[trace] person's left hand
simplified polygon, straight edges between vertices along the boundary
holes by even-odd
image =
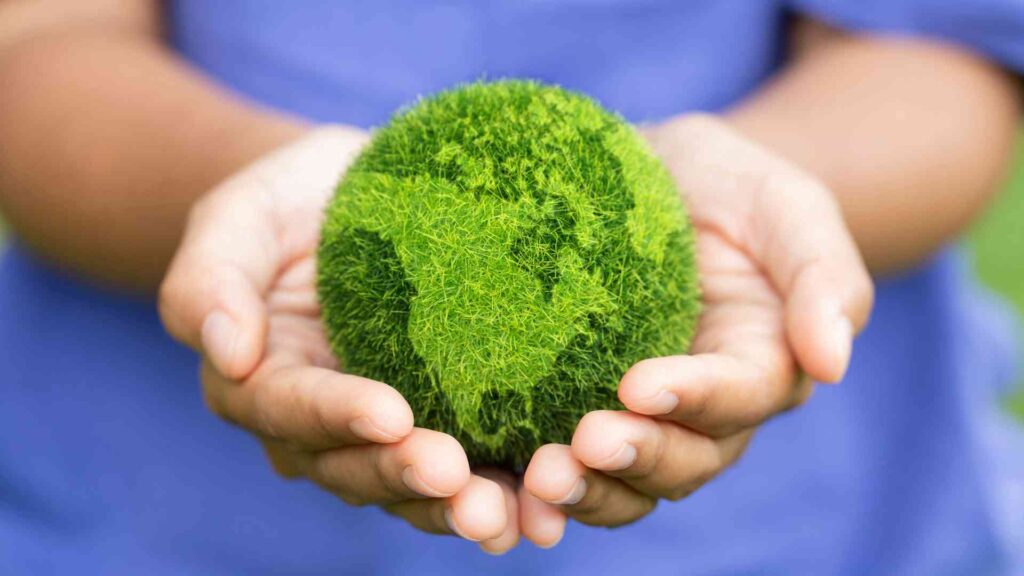
[[[813,389],[811,379],[834,383],[843,377],[850,359],[853,335],[866,324],[873,298],[873,285],[834,198],[825,187],[809,175],[731,130],[724,122],[708,116],[689,116],[644,132],[668,166],[685,197],[696,232],[704,311],[688,355],[641,360],[620,381],[619,398],[630,411],[598,411],[587,414],[580,422],[570,446],[550,444],[537,450],[524,476],[525,488],[537,501],[521,498],[520,525],[525,535],[532,532],[536,516],[543,514],[549,527],[558,513],[590,525],[615,526],[635,521],[652,511],[659,499],[679,500],[701,487],[741,455],[760,423],[807,400]]]

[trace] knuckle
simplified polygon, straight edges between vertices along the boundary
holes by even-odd
[[[705,485],[717,476],[722,471],[722,463],[717,461],[713,464],[710,464],[697,470],[689,482],[689,493],[693,492],[700,487]]]
[[[674,486],[662,495],[663,499],[673,502],[677,502],[687,497],[695,491],[695,488],[687,484],[680,484],[682,485]]]
[[[176,338],[180,338],[184,335],[181,326],[182,319],[180,318],[184,300],[188,292],[184,289],[177,273],[172,268],[171,272],[160,285],[157,298],[157,309],[162,322],[170,334]]]
[[[647,513],[637,513],[636,515],[627,517],[619,518],[605,522],[594,522],[589,525],[598,525],[610,528],[618,528],[626,526],[635,522],[642,518]]]
[[[172,316],[175,308],[177,287],[175,284],[175,277],[172,271],[162,282],[158,290],[157,301],[158,311],[162,319],[166,322],[168,318]]]
[[[301,407],[301,414],[307,415],[305,419],[314,433],[324,438],[329,438],[333,436],[332,431],[331,418],[327,411],[328,402],[325,401],[328,382],[317,382],[309,389],[311,393],[307,394],[302,394],[297,384],[293,384],[291,388],[291,395]]]
[[[760,425],[777,413],[784,410],[792,392],[791,383],[784,376],[786,369],[765,370],[759,372],[754,380],[760,384],[750,389],[750,397],[744,409],[740,411],[734,425],[729,427],[729,432],[733,432],[737,428],[751,427]]]
[[[399,473],[391,471],[392,466],[387,462],[383,455],[383,450],[377,446],[369,448],[369,468],[374,471],[386,493],[391,497],[409,492],[409,488],[406,486]]]
[[[709,440],[711,444],[708,449],[706,457],[699,459],[693,469],[687,476],[686,481],[682,482],[675,488],[673,496],[680,498],[686,497],[715,478],[724,468],[728,464],[719,447]]]
[[[393,503],[380,506],[380,509],[389,515],[396,518],[403,519],[404,517],[402,506],[398,503]]]
[[[654,498],[645,498],[641,512],[640,517],[646,516],[647,515],[654,511],[658,504],[658,500]]]
[[[665,435],[653,421],[649,421],[651,428],[646,435],[647,441],[643,442],[638,450],[638,456],[633,464],[615,476],[628,480],[644,480],[657,474],[660,464],[664,462],[671,447]]]
[[[208,363],[204,363],[200,373],[202,401],[207,409],[216,416],[234,425],[239,425],[238,419],[234,417],[233,412],[223,392],[222,384],[216,381],[220,376],[210,367]]]
[[[288,480],[296,479],[302,476],[301,474],[293,468],[272,458],[270,460],[272,468],[277,475],[282,478]]]
[[[713,393],[711,387],[703,384],[701,385],[689,386],[676,392],[680,395],[680,405],[683,409],[686,418],[691,419],[700,419],[706,416],[709,412],[711,408],[713,400]]]
[[[209,411],[220,418],[227,419],[227,412],[219,396],[213,393],[209,388],[204,386],[202,397],[203,398],[204,404]]]
[[[338,481],[337,475],[333,461],[327,453],[315,455],[309,463],[307,475],[316,483],[332,491],[344,492],[344,485]]]
[[[649,458],[638,457],[636,462],[632,465],[625,469],[620,471],[614,472],[614,476],[629,481],[641,481],[650,477],[656,472],[658,459],[653,457]]]
[[[690,496],[710,481],[717,475],[717,471],[713,473],[703,472],[697,473],[685,482],[671,488],[663,497],[668,501],[677,502]]]
[[[571,506],[570,509],[575,513],[585,515],[592,515],[602,510],[604,506],[606,499],[605,491],[600,488],[596,490],[591,489],[590,493],[585,496],[580,502]]]
[[[588,516],[595,514],[601,510],[601,505],[594,501],[582,501],[576,504],[571,507],[571,510],[576,514]]]
[[[349,489],[332,485],[319,480],[314,479],[315,483],[324,490],[335,496],[341,500],[347,505],[355,507],[362,507],[375,504],[368,499]],[[393,514],[395,512],[388,512]]]
[[[362,507],[370,505],[371,503],[368,499],[350,491],[340,490],[335,490],[333,493],[345,503],[351,506],[358,507]]]
[[[805,375],[801,375],[797,384],[790,404],[787,408],[794,409],[804,405],[809,400],[813,393],[815,387],[810,378]]]
[[[365,465],[371,468],[377,467],[378,463],[373,460],[367,463],[357,464],[345,456],[343,450],[316,453],[309,462],[306,475],[320,486],[336,495],[349,505],[356,506],[364,506],[394,503],[404,499],[398,489],[393,486],[395,480],[388,476],[378,473],[375,480],[378,484],[372,485],[356,479],[353,474],[352,465]]]
[[[289,480],[298,478],[303,475],[298,468],[281,450],[265,444],[265,452],[274,472],[283,479]]]
[[[252,388],[252,419],[254,428],[267,437],[275,439],[281,439],[281,435],[276,422],[274,406],[275,404],[275,395],[271,386],[264,384],[258,384],[254,382]]]
[[[601,526],[609,528],[617,528],[631,524],[650,514],[656,508],[658,500],[649,496],[643,495],[638,497],[636,502],[632,504],[631,509],[626,513],[622,513],[610,518],[598,516],[594,517],[581,519],[584,524],[595,526]]]
[[[862,268],[858,274],[854,282],[854,292],[853,297],[855,302],[854,319],[854,328],[858,330],[862,329],[866,324],[874,305],[876,287],[867,270]]]

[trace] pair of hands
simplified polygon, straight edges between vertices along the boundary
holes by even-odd
[[[379,504],[419,529],[477,540],[485,551],[503,554],[524,537],[545,548],[558,544],[569,517],[590,525],[616,526],[649,514],[659,499],[682,499],[740,457],[757,426],[773,415],[803,403],[813,390],[811,379],[833,382],[841,378],[849,361],[853,335],[865,324],[872,302],[872,283],[832,195],[813,178],[747,140],[711,116],[688,116],[643,131],[682,189],[696,230],[704,309],[690,354],[640,361],[623,376],[618,395],[629,411],[597,411],[583,417],[569,446],[548,444],[536,452],[522,480],[498,470],[472,470],[460,445],[447,434],[414,427],[412,411],[401,396],[386,384],[338,372],[320,323],[315,284],[315,251],[324,208],[339,177],[366,140],[364,132],[338,127],[321,128],[263,158],[217,187],[193,208],[183,242],[160,291],[160,310],[169,332],[203,354],[203,395],[213,412],[259,437],[275,470],[285,477],[306,477],[352,505]]]

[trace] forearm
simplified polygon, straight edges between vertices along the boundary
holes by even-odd
[[[821,178],[838,198],[848,224],[871,270],[881,274],[915,264],[958,235],[998,189],[1015,139],[1019,105],[1013,79],[993,66],[960,50],[919,41],[852,37],[827,32],[793,61],[777,78],[726,116],[738,130]]]
[[[160,280],[179,239],[189,207],[195,198],[247,162],[297,136],[303,129],[296,121],[264,111],[228,96],[188,69],[145,30],[88,24],[55,29],[0,47],[0,127],[0,208],[17,234],[30,246],[66,267],[133,289],[153,290]]]

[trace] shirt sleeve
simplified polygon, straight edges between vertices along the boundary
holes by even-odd
[[[934,38],[966,47],[998,63],[1019,75],[1024,74],[1024,0],[789,0],[790,7],[795,11],[843,29]]]

